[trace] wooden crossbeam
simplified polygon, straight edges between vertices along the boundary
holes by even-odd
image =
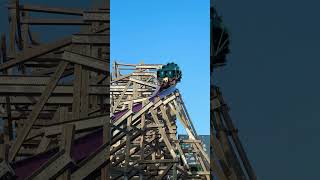
[[[170,153],[174,160],[175,159],[176,159],[177,156],[167,136],[165,133],[165,132],[163,128],[159,128],[159,131],[165,143],[168,148]],[[157,116],[156,112],[151,108],[149,109],[151,110],[149,110],[151,114],[153,119],[158,126],[160,123]]]
[[[24,50],[16,54],[15,58],[14,58],[7,62],[2,64],[0,64],[0,71],[2,71],[16,65],[20,63],[22,63],[33,58],[40,56],[53,51],[71,44],[71,38],[69,37],[58,40],[58,41],[55,42],[46,44],[38,47],[30,48]]]
[[[130,81],[138,83],[144,85],[155,88],[159,87],[158,86],[154,84],[139,80],[133,78],[129,78]]]
[[[75,15],[82,16],[83,14],[83,10],[80,9],[59,7],[51,7],[40,5],[24,4],[19,6],[20,10],[25,11],[37,12],[50,13],[60,14]],[[15,6],[11,6],[9,5],[8,7],[9,9],[16,8]]]
[[[90,25],[90,23],[88,22],[86,22],[81,19],[28,19],[21,21],[22,24],[37,25],[70,25]]]
[[[106,40],[110,38],[107,34],[73,34],[72,37],[72,43],[77,44],[88,44],[101,45],[105,45],[110,43]]]
[[[113,106],[112,111],[112,113],[114,113],[119,105],[123,97],[131,84],[131,82],[128,82],[126,86],[120,95],[120,97],[118,97],[118,98]]]
[[[28,86],[20,85],[8,85],[0,84],[0,95],[21,95],[34,94],[38,94],[38,95],[42,93],[46,87],[47,86],[41,85],[32,85]],[[107,95],[108,93],[107,89],[109,89],[104,85],[93,85],[88,87],[88,94],[95,95]],[[51,93],[56,95],[59,94],[73,94],[73,89],[74,87],[70,85],[57,85],[53,92]],[[132,94],[132,92],[127,92],[127,94]]]
[[[110,21],[110,16],[108,12],[106,11],[86,11],[83,13],[83,17],[84,21],[88,21],[101,22],[106,22]]]
[[[36,104],[36,103],[39,99],[39,97],[32,97],[35,99],[28,98],[30,97],[22,96],[10,96],[10,102],[12,105],[15,104]],[[61,104],[59,105],[68,104],[72,104],[73,100],[71,96],[57,96],[53,97],[50,97],[46,103],[47,105],[51,104],[54,105]],[[0,104],[4,104],[6,103],[6,99],[4,96],[0,96]]]
[[[57,68],[56,72],[55,73],[52,77],[46,88],[43,92],[39,100],[35,106],[29,117],[27,122],[24,126],[22,132],[18,135],[17,139],[10,150],[9,157],[9,161],[13,161],[21,146],[24,140],[27,136],[29,133],[41,110],[45,104],[55,87],[61,76],[68,64],[68,62],[62,61],[61,61]]]
[[[0,117],[11,120],[16,124],[14,131],[17,139],[5,141],[7,147],[11,146],[8,157],[10,163],[25,157],[24,161],[29,161],[28,156],[32,155],[37,159],[39,154],[55,148],[60,144],[60,151],[43,164],[28,177],[21,177],[21,172],[17,171],[17,177],[27,179],[69,179],[70,171],[69,166],[72,161],[70,156],[73,139],[73,132],[76,139],[93,132],[103,127],[104,138],[103,143],[109,142],[110,137],[105,137],[111,126],[105,123],[110,119],[109,65],[110,55],[109,43],[110,35],[110,17],[109,2],[103,1],[103,6],[98,6],[93,9],[86,10],[71,8],[63,8],[33,5],[21,5],[18,0],[12,0],[8,6],[10,15],[10,42],[8,51],[2,47],[3,62],[0,66]],[[30,29],[30,25],[80,25],[80,32],[54,42],[43,43],[37,38],[37,34]],[[29,12],[45,13],[80,16],[76,18],[59,16],[50,19],[33,17],[29,16]],[[75,168],[81,169],[87,162],[93,168],[91,160],[78,164]],[[110,144],[106,152],[99,156],[98,162],[102,162],[101,157],[109,157],[108,152],[110,148]],[[117,96],[122,92],[121,88],[114,90],[112,96]],[[139,89],[146,97],[151,93],[146,89]],[[134,91],[130,89],[122,96],[130,96]],[[96,170],[88,171],[87,175],[105,166],[96,166]],[[5,174],[0,173],[0,179],[7,178]],[[1,167],[5,168],[3,160]],[[97,157],[89,156],[92,160]],[[109,176],[107,170],[104,175]],[[68,57],[68,52],[73,54]],[[8,127],[3,127],[6,132]],[[121,131],[118,137],[122,136]],[[7,71],[9,75],[5,75]]]
[[[63,59],[69,62],[78,64],[86,66],[95,70],[98,70],[104,72],[109,72],[109,65],[107,62],[100,59],[91,57],[92,56],[88,56],[81,54],[77,53],[68,51],[64,51],[62,58]]]
[[[75,125],[75,130],[77,131],[95,128],[102,127],[105,123],[108,118],[109,118],[109,114],[104,114],[106,115],[101,115],[94,117],[88,117],[80,119],[70,121],[66,121],[62,123],[65,124]],[[45,135],[48,136],[56,135],[61,133],[63,128],[61,125],[61,123],[56,124],[58,125],[52,125],[44,128]]]

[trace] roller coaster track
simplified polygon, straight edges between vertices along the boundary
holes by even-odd
[[[80,163],[89,159],[93,159],[95,154],[97,156],[101,150],[107,148],[106,144],[103,144],[102,137],[102,131],[101,129],[84,136],[76,140],[75,141],[71,149],[72,149],[70,156],[69,163],[69,168],[77,168],[77,164],[82,164]],[[57,160],[59,157],[63,157],[58,148],[56,148],[51,150],[23,160],[16,162],[12,164],[12,168],[17,179],[24,179],[29,178],[31,179],[37,177],[40,173],[39,169],[44,166],[49,167],[50,165],[48,162],[53,159]],[[158,92],[153,96],[149,98],[150,104],[153,104],[149,108],[154,108],[159,107],[163,104],[167,104],[179,97],[178,91],[174,86],[161,92]],[[114,114],[114,116],[112,119],[112,124],[117,125],[121,124],[124,119],[123,117],[127,116],[129,110],[125,109]],[[146,110],[142,107],[142,103],[139,103],[132,107],[133,115],[141,114],[141,112]],[[115,139],[126,136],[125,132],[115,136]],[[209,163],[206,158],[202,159],[206,162],[206,169]],[[71,174],[71,179],[78,177]],[[115,144],[116,140],[113,140],[110,145]],[[141,132],[135,135],[137,138],[141,133]],[[203,153],[203,157],[207,156]],[[113,152],[111,149],[111,154]],[[52,171],[56,170],[50,169]],[[64,160],[60,160],[61,162]]]

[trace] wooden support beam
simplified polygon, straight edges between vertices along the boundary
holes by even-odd
[[[33,99],[25,96],[10,96],[10,101],[11,105],[16,104],[36,104],[36,103],[39,99],[39,97],[33,97]],[[74,99],[70,96],[56,96],[54,97],[50,97],[46,103],[47,105],[51,104],[52,105],[57,105],[72,104],[73,100]],[[5,104],[6,102],[6,97],[2,96],[0,96],[0,104]],[[7,117],[6,115],[5,117]]]
[[[111,141],[111,130],[110,126],[111,126],[110,118],[109,117],[106,121],[105,125],[103,127],[103,143],[106,144]],[[101,168],[101,180],[109,180],[110,178],[110,173],[109,171],[111,166],[108,162],[106,166]],[[107,147],[107,151],[105,155],[107,160],[109,159],[110,162],[110,150],[111,148],[110,143]]]
[[[78,64],[92,68],[95,70],[96,70],[109,73],[109,64],[101,59],[95,58],[90,56],[84,55],[77,53],[68,51],[64,51],[62,58],[63,59],[69,62]]]
[[[170,153],[174,160],[175,159],[176,159],[177,156],[170,142],[170,141],[167,136],[163,128],[159,128],[159,133],[160,131],[161,136],[163,139]],[[151,107],[150,110],[149,110],[151,114],[153,119],[157,125],[160,125],[160,123],[158,119],[157,114]]]
[[[60,14],[75,15],[82,16],[83,14],[83,10],[80,9],[59,7],[50,7],[41,5],[23,4],[25,5],[20,5],[20,10],[23,11],[37,12],[50,13]],[[8,8],[10,9],[17,8],[14,6],[9,5]]]
[[[9,162],[13,161],[21,146],[25,138],[26,138],[30,131],[40,112],[51,94],[55,87],[61,76],[68,64],[68,62],[63,61],[62,60],[58,66],[56,71],[39,100],[35,106],[29,117],[27,122],[24,126],[22,132],[18,135],[17,139],[10,150],[9,157]]]
[[[131,84],[131,82],[128,82],[124,89],[120,95],[120,97],[118,97],[118,98],[113,106],[112,111],[112,113],[114,113],[119,105],[123,97],[127,91],[129,87]]]
[[[46,151],[50,143],[51,139],[44,136],[41,140],[39,145],[38,148],[37,148],[35,153],[37,154],[42,153]]]
[[[89,87],[89,71],[87,69],[83,68],[82,67],[82,71],[81,76],[82,74],[81,83],[81,87],[80,102],[81,100],[80,107],[80,116],[81,118],[86,117],[88,116],[89,110]]]
[[[91,117],[93,116],[84,118],[68,121],[66,121],[62,124],[71,124],[75,126],[75,131],[77,131],[96,128],[101,127],[105,124],[106,120],[109,118],[109,114],[104,114],[106,115],[100,115],[93,117]],[[57,123],[59,124],[49,126],[43,128],[46,136],[51,136],[59,134],[62,132],[62,128],[63,128],[61,123]]]
[[[114,77],[117,77],[111,81],[111,84],[116,82],[119,81],[126,79],[133,75],[133,74],[138,72],[142,72],[145,70],[139,70],[139,71],[125,75],[119,77],[117,73],[117,75],[114,75]]]
[[[67,37],[59,40],[55,42],[46,44],[38,47],[30,48],[24,50],[16,54],[15,58],[14,58],[7,62],[2,64],[0,64],[0,71],[2,71],[9,68],[14,66],[20,63],[22,63],[33,58],[40,56],[53,51],[71,44],[71,38]]]
[[[5,96],[5,103],[7,118],[4,123],[4,129],[3,127],[4,135],[4,142],[7,143],[13,138],[12,120],[11,103],[10,96]],[[7,54],[6,36],[3,34],[1,38],[1,48],[2,60],[4,63],[7,62],[7,58],[6,54]],[[4,74],[6,75],[8,73],[6,69],[3,73]]]
[[[69,25],[90,25],[90,23],[86,22],[81,19],[28,19],[21,21],[22,24],[37,25]]]
[[[158,86],[154,84],[139,80],[138,80],[134,78],[129,78],[130,81],[138,83],[144,85],[155,88],[159,87]]]
[[[71,152],[72,144],[74,136],[74,132],[75,128],[74,125],[70,124],[66,124],[63,129],[63,133],[62,135],[63,139],[61,145],[61,149],[64,149],[66,154],[71,156]],[[58,180],[69,180],[71,172],[70,173],[70,169],[66,169],[57,179]],[[64,111],[65,111],[65,109],[61,110]],[[65,115],[64,118],[66,117]]]
[[[169,164],[162,174],[157,178],[157,180],[161,180],[168,174],[169,170],[173,167],[173,163]]]
[[[105,45],[109,44],[109,41],[108,43],[107,38],[111,38],[106,34],[73,34],[72,37],[72,43],[77,44],[84,44],[101,45]]]
[[[44,91],[45,87],[46,86],[39,85],[41,86],[33,85],[28,86],[20,85],[4,85],[0,84],[0,96],[3,95],[7,95],[20,96],[28,94],[39,95]],[[108,93],[108,89],[106,86],[102,85],[93,85],[88,87],[88,93],[91,95],[109,95]],[[70,85],[57,85],[55,90],[51,93],[55,95],[55,97],[60,94],[61,96],[70,94],[69,95],[73,94],[73,87]],[[128,92],[125,94],[132,94],[132,92]],[[116,94],[121,94],[119,93],[113,93]]]
[[[0,164],[0,177],[5,179],[7,178],[4,178],[5,175],[9,173],[12,176],[15,174],[14,171],[9,164],[10,163],[5,162],[7,161],[2,161]]]
[[[4,178],[5,179],[4,175],[9,174],[13,175],[15,174],[13,169],[11,167],[9,163],[8,162],[8,155],[9,145],[7,144],[0,144],[0,162],[1,160],[0,165],[0,178]]]
[[[110,13],[107,12],[109,11],[86,11],[83,13],[83,17],[84,21],[102,22],[106,22],[110,21]]]

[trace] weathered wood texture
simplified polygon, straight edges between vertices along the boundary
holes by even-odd
[[[123,178],[124,179],[161,179],[174,178],[179,179],[183,178],[188,179],[209,179],[209,157],[204,153],[201,141],[197,139],[197,135],[195,131],[192,127],[192,123],[187,113],[180,94],[178,90],[172,87],[173,91],[169,93],[159,92],[158,83],[155,71],[163,66],[159,64],[126,64],[114,62],[112,69],[110,98],[111,100],[111,111],[114,118],[112,129],[112,139],[114,142],[111,147],[111,179]],[[189,139],[182,141],[177,138],[177,121],[181,121],[180,122],[189,134]],[[191,153],[195,154],[195,164],[190,165],[186,157],[187,153]],[[125,70],[128,67],[132,68],[134,72],[127,74]],[[186,150],[181,144],[189,144],[190,148]],[[199,167],[198,171],[190,171],[195,167]],[[118,88],[122,90],[120,94],[115,90]],[[126,93],[132,89],[132,94]],[[150,92],[146,95],[142,92]],[[146,91],[139,91],[144,88]]]
[[[235,127],[228,112],[229,110],[228,106],[225,103],[221,93],[218,87],[212,85],[211,94],[211,120],[210,124],[211,128],[211,136],[210,143],[213,149],[211,157],[216,157],[216,159],[211,159],[211,170],[216,171],[220,167],[219,172],[225,176],[230,179],[244,179],[256,180],[257,178],[252,167],[240,140],[238,135],[238,131]]]
[[[162,64],[123,64],[115,62],[110,74],[110,18],[109,1],[96,0],[93,7],[89,9],[73,9],[20,4],[18,0],[12,0],[9,5],[10,19],[10,33],[8,51],[4,40],[2,44],[2,61],[0,67],[0,116],[5,122],[2,144],[3,149],[0,176],[21,179],[115,179],[119,178],[124,179],[209,179],[209,159],[203,150],[202,143],[198,138],[178,90],[173,87],[172,91],[164,92],[159,92],[159,84],[156,74],[157,69],[161,68]],[[44,43],[29,26],[46,25],[57,28],[66,25],[79,26],[79,31],[60,39]],[[181,123],[188,133],[189,139],[182,141],[177,138],[177,120]],[[194,164],[188,164],[186,156],[191,153],[196,155]],[[46,19],[45,13],[60,14],[57,18]],[[44,15],[40,18],[32,15],[36,12]],[[189,144],[189,149],[184,148],[181,144]],[[125,69],[133,69],[131,73],[125,73]],[[70,14],[75,18],[69,18]]]
[[[7,42],[4,35],[1,41],[0,82],[0,120],[5,121],[1,135],[1,147],[7,147],[3,154],[2,167],[0,171],[0,178],[31,179],[69,179],[75,176],[71,170],[76,172],[86,166],[82,166],[79,158],[75,147],[81,146],[82,139],[110,125],[110,85],[109,81],[110,47],[110,13],[108,0],[97,0],[83,9],[55,7],[27,4],[22,4],[17,0],[11,0],[8,5],[9,11],[9,37]],[[55,39],[51,38],[51,34],[42,33],[45,37],[39,37],[32,26],[49,25],[59,32],[63,31],[64,25],[72,25],[79,28],[70,35]],[[102,134],[97,137],[104,140],[103,144],[110,144],[109,138]],[[96,169],[87,170],[87,175],[91,175]],[[109,154],[110,148],[107,148],[102,155]],[[41,156],[48,154],[47,158],[41,160]],[[95,147],[91,151],[98,151],[100,147]],[[118,87],[117,92],[121,93],[122,87]],[[108,135],[108,129],[103,132]]]

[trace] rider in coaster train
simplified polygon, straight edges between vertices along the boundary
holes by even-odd
[[[161,67],[162,68],[157,71],[157,76],[158,80],[160,83],[160,90],[166,89],[177,84],[177,83],[181,81],[182,75],[182,73],[177,64],[173,63],[169,63]]]

